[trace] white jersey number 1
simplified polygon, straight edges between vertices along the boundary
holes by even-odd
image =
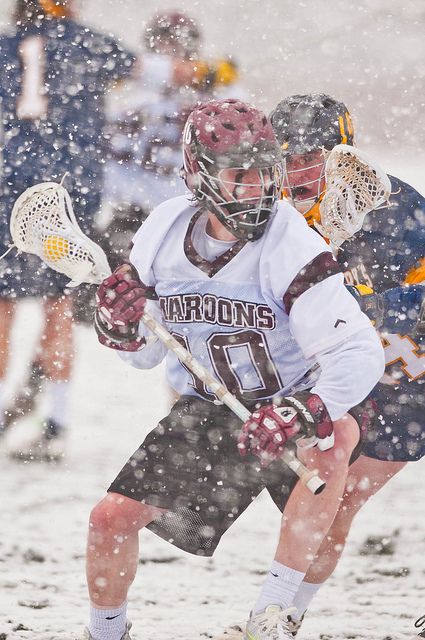
[[[39,36],[33,36],[22,40],[19,50],[22,68],[22,74],[21,93],[17,100],[17,118],[23,120],[33,120],[46,118],[48,103],[44,79],[45,65],[45,59],[44,40]]]

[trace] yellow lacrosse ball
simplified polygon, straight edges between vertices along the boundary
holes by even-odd
[[[69,243],[67,239],[61,236],[53,235],[49,235],[44,239],[43,244],[43,250],[44,256],[46,260],[53,261],[57,261],[69,254]]]

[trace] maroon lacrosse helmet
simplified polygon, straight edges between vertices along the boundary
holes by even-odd
[[[200,203],[204,204],[236,237],[255,241],[263,234],[280,194],[282,182],[282,160],[281,151],[272,128],[264,113],[248,104],[236,99],[211,100],[197,106],[188,117],[183,134],[183,153],[184,157],[183,176],[189,189]],[[258,188],[255,195],[249,195],[253,188]],[[236,170],[230,178],[228,169]],[[249,184],[254,170],[254,184]],[[244,197],[244,191],[249,194]]]
[[[198,53],[201,37],[201,33],[197,24],[192,18],[180,12],[165,12],[156,14],[147,25],[144,35],[144,39],[145,47],[155,53],[166,53],[183,58],[195,57]]]

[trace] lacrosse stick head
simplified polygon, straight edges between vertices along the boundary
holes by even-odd
[[[325,166],[325,173],[326,191],[320,203],[320,223],[314,223],[319,231],[330,241],[333,246],[338,247],[361,229],[366,215],[373,210],[383,205],[387,206],[391,192],[391,184],[387,175],[376,162],[372,160],[363,152],[352,146],[341,144],[334,147],[327,158]]]
[[[10,231],[15,245],[20,251],[34,254],[41,258],[49,267],[71,278],[70,286],[76,286],[84,282],[98,284],[111,273],[106,256],[101,248],[87,237],[80,229],[74,214],[70,197],[67,191],[62,185],[52,182],[44,182],[36,185],[26,190],[16,201],[11,214]]]

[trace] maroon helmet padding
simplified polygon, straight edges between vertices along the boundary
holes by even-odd
[[[276,138],[271,125],[267,119],[265,114],[248,104],[236,99],[228,99],[224,100],[213,100],[196,107],[187,120],[193,126],[197,140],[200,144],[217,153],[223,153],[243,143],[254,146],[260,141],[266,141],[275,142]]]

